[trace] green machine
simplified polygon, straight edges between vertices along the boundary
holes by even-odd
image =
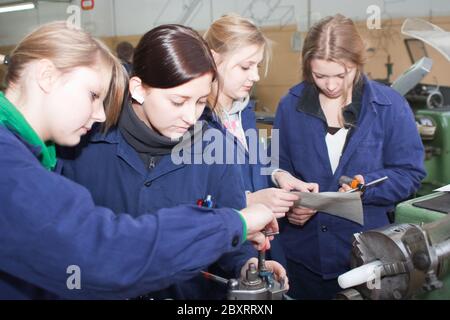
[[[427,174],[426,178],[423,180],[419,195],[424,195],[428,194],[434,190],[450,183],[450,106],[433,109],[421,109],[416,111],[416,118],[423,123],[429,124],[420,132],[425,149],[426,156],[425,163]]]
[[[450,183],[450,106],[446,98],[449,89],[445,87],[423,85],[418,85],[404,95],[414,110],[418,127],[425,149],[425,165],[427,174],[418,193],[419,197],[402,203],[397,206],[395,214],[397,223],[412,223],[419,224],[436,222],[447,217],[450,212],[450,193],[434,192],[432,191]],[[402,26],[402,33],[411,37],[405,40],[411,60],[415,59],[414,54],[427,55],[424,43],[428,44],[440,52],[449,62],[450,69],[450,33],[426,21],[418,19],[407,19]],[[421,299],[450,299],[450,274],[443,279],[443,286],[427,293],[418,294],[414,297]]]
[[[419,61],[392,84],[393,88],[404,94],[414,111],[418,127],[425,149],[425,164],[427,175],[418,194],[419,196],[429,194],[434,190],[450,183],[450,88],[436,85],[417,84],[418,80],[431,70],[432,62],[427,56],[427,52],[424,43],[428,44],[442,54],[447,60],[450,69],[450,33],[426,21],[419,19],[406,19],[402,26],[402,33],[410,37],[405,42],[410,58],[413,62]],[[427,60],[421,64],[419,58]],[[420,64],[419,68],[413,67]]]

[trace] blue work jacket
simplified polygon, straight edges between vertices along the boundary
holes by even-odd
[[[196,152],[204,156],[210,143],[204,134],[204,141],[199,141],[200,149],[193,145],[186,149],[192,153],[191,164],[181,163],[173,160],[170,154],[162,157],[152,169],[147,168],[135,150],[125,139],[116,127],[105,134],[96,131],[90,136],[87,144],[76,149],[70,157],[64,156],[63,175],[84,186],[91,192],[94,202],[98,205],[109,207],[115,212],[127,212],[138,217],[142,212],[155,213],[162,208],[170,208],[179,205],[196,205],[198,201],[211,196],[214,207],[227,207],[239,209],[246,207],[245,193],[240,172],[235,166],[221,162],[209,164],[203,159],[200,163],[194,163]],[[218,292],[213,297],[208,281],[201,274],[193,279],[179,283],[161,292],[152,292],[148,297],[160,299],[203,299],[225,297],[227,288],[214,286]],[[251,244],[247,243],[238,251],[223,256],[217,261],[215,271],[222,270],[222,276],[238,278],[241,268],[248,259],[257,255]],[[209,128],[221,137],[224,135],[215,129]],[[183,217],[184,221],[191,219],[188,213]],[[166,269],[170,266],[160,264],[161,269]],[[172,241],[178,241],[175,233]]]
[[[325,139],[327,132],[327,123],[322,119],[299,109],[300,98],[307,83],[301,83],[291,88],[288,94],[281,99],[277,110],[274,128],[279,130],[280,140],[280,167],[303,181],[319,183],[320,191],[339,191],[339,177],[362,174],[366,183],[387,175],[388,180],[377,186],[367,189],[363,195],[364,226],[348,220],[324,213],[319,212],[303,226],[296,226],[284,220],[281,229],[281,238],[287,258],[302,264],[327,279],[334,278],[349,269],[352,234],[380,227],[389,224],[387,213],[398,202],[412,195],[418,188],[425,175],[424,166],[424,149],[417,129],[412,111],[404,98],[392,89],[379,83],[364,78],[361,108],[356,125],[347,142],[335,173],[332,172]]]
[[[161,289],[174,283],[190,279],[225,253],[237,250],[240,246],[243,229],[241,218],[233,209],[211,209],[186,206],[160,210],[153,214],[145,214],[135,218],[127,214],[114,214],[111,210],[95,205],[87,189],[54,172],[47,171],[38,160],[40,152],[36,147],[28,144],[8,129],[0,125],[0,299],[38,299],[53,298],[76,299],[125,299]],[[79,275],[79,288],[76,279],[70,277]],[[102,183],[108,188],[108,179]],[[99,160],[95,159],[89,166]]]
[[[269,187],[269,182],[270,176],[261,174],[261,169],[268,165],[260,163],[262,158],[263,160],[266,150],[266,149],[261,143],[258,135],[255,158],[256,162],[251,164],[249,154],[238,140],[236,137],[234,140],[236,147],[240,152],[244,153],[245,158],[245,162],[237,165],[240,169],[244,183],[245,190],[252,192],[267,188]],[[248,105],[243,109],[241,114],[242,120],[242,126],[245,133],[248,130],[255,130],[256,134],[258,134],[258,130],[256,126],[255,107],[255,102],[250,99]],[[211,112],[211,108],[206,108],[201,118],[209,123],[212,127],[222,131],[225,134],[227,130],[222,124],[220,120],[215,113]],[[250,145],[251,142],[248,135],[246,135],[247,145]]]
[[[268,188],[270,187],[270,175],[262,174],[262,168],[269,169],[273,164],[262,163],[261,159],[264,159],[271,156],[267,146],[263,145],[260,140],[256,123],[255,108],[255,104],[253,100],[250,100],[246,107],[242,111],[241,115],[243,132],[255,130],[258,138],[256,148],[253,148],[252,150],[257,152],[256,163],[251,162],[249,154],[242,145],[237,138],[233,139],[237,150],[244,154],[245,161],[241,164],[236,165],[240,170],[244,180],[245,190],[248,191],[253,192]],[[271,248],[267,253],[267,258],[278,262],[285,267],[287,264],[285,255],[278,236],[277,235],[271,243]],[[212,112],[210,108],[206,108],[201,118],[206,121],[213,127],[221,131],[226,135],[227,130],[222,124],[220,120],[216,114]],[[250,135],[246,135],[247,145],[252,148],[251,144]]]

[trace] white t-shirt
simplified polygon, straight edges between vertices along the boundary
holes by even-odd
[[[334,135],[327,132],[326,139],[325,137],[328,153],[333,174],[334,174],[339,163],[346,140],[349,129],[341,128]]]

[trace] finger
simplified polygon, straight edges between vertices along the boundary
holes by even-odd
[[[310,221],[311,216],[307,217],[303,217],[299,219],[302,224],[305,224],[309,219]]]
[[[301,215],[296,215],[296,218],[301,219],[308,219],[314,214],[299,214]]]
[[[308,214],[311,215],[315,213],[316,211],[316,210],[308,208],[293,208],[292,211],[293,214],[298,215],[304,215]]]
[[[265,235],[260,232],[257,232],[248,237],[248,241],[249,240],[253,243],[254,247],[258,250],[262,250],[264,248],[266,239]]]
[[[280,199],[275,199],[274,197],[271,201],[271,205],[274,207],[292,207],[294,205],[294,201],[288,201]]]
[[[292,190],[292,186],[288,181],[284,181],[284,180],[282,181],[277,181],[279,186],[279,190],[284,190],[282,191],[290,192]]]
[[[358,180],[361,184],[365,184],[365,181],[363,176],[361,175],[355,175],[354,178]]]
[[[295,220],[296,223],[302,225],[306,223],[311,217],[310,216],[308,217],[295,217],[291,220]]]
[[[300,215],[313,215],[318,211],[311,209],[302,209],[295,213],[295,214]]]
[[[301,219],[300,221],[299,219],[299,224],[300,226],[304,226],[307,222],[309,219]]]
[[[277,206],[279,207],[274,207],[273,213],[274,212],[278,212],[285,213],[289,211],[290,210],[290,206]]]
[[[288,219],[289,222],[296,225],[303,225],[303,220],[299,219],[295,217],[290,216]]]
[[[319,191],[319,185],[316,183],[309,183],[310,187],[310,191],[314,193],[318,193]]]
[[[284,184],[280,184],[280,189],[288,192],[292,191],[294,189],[290,184],[286,183]]]
[[[269,224],[268,223],[265,227],[265,229],[271,229],[273,233],[274,232],[279,232],[279,227],[278,222],[274,216],[272,220]]]
[[[295,211],[294,210],[296,211],[303,210],[314,210],[307,207],[300,206],[296,206],[298,207],[295,207],[291,210]]]
[[[289,290],[289,279],[286,275],[286,277],[282,278],[279,280],[280,282],[284,281],[284,288],[287,290]]]
[[[277,219],[284,218],[286,216],[286,212],[274,212],[274,214]]]
[[[283,191],[278,194],[280,200],[284,200],[286,202],[291,202],[299,200],[301,198],[298,195],[288,192]]]
[[[319,191],[319,185],[316,183],[305,183],[300,186],[298,186],[299,190],[303,192],[309,192],[318,193]]]
[[[311,192],[310,187],[309,189],[308,184],[300,183],[302,184],[298,184],[294,186],[295,190],[297,190],[301,192],[309,192],[307,193]]]
[[[269,261],[266,261],[266,265],[270,271],[271,270],[273,272],[277,280],[287,277],[287,275],[286,271],[281,264],[276,261],[271,260],[267,260]]]
[[[263,249],[268,250],[272,247],[271,246],[270,241],[268,237],[266,237],[266,243]]]
[[[311,214],[303,214],[299,215],[292,215],[292,218],[295,219],[300,222],[305,222],[305,221],[310,219],[313,215]]]
[[[340,187],[346,192],[352,189],[348,184],[344,184]]]

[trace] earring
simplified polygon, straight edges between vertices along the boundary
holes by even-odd
[[[141,105],[143,104],[145,99],[140,95],[136,93],[132,93],[132,99],[133,99]]]

